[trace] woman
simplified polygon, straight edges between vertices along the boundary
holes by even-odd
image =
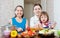
[[[13,17],[13,18],[9,20],[9,23],[16,27],[16,28],[18,32],[18,34],[19,34],[24,31],[25,31],[28,25],[28,22],[26,18],[24,18],[23,7],[19,5],[17,7],[16,5],[15,12],[15,17]]]
[[[38,28],[39,18],[40,15],[42,10],[42,6],[39,4],[35,4],[33,8],[34,15],[35,16],[31,17],[30,22],[30,28]]]

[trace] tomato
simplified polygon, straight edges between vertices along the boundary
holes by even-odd
[[[27,27],[27,30],[30,31],[30,27]]]
[[[33,32],[32,31],[28,31],[28,35],[31,36],[32,36]]]

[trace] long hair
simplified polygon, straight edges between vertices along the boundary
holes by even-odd
[[[17,7],[21,7],[23,11],[24,11],[22,6],[20,5],[16,6],[16,7],[14,11],[18,10],[17,9]],[[22,19],[24,17],[24,13],[23,12]],[[16,17],[17,17],[16,13],[15,16]]]

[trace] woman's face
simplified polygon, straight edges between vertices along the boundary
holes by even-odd
[[[22,17],[23,13],[23,9],[21,7],[17,7],[16,12],[15,10],[15,14],[18,16],[16,17]]]
[[[42,23],[45,23],[47,20],[47,16],[46,15],[42,15],[41,18],[40,18]]]
[[[42,11],[40,6],[38,5],[36,6],[35,6],[33,11],[35,15],[39,16],[41,12]]]

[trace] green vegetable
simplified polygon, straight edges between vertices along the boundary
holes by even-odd
[[[58,30],[57,33],[60,37],[60,30]]]

